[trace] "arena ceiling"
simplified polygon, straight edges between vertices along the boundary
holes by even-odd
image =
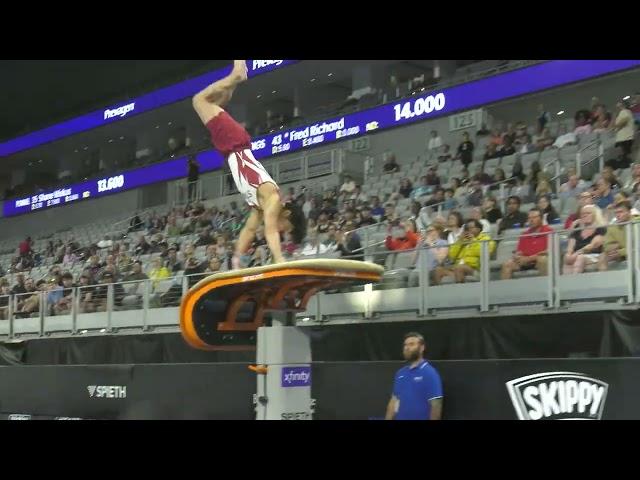
[[[198,74],[224,67],[229,64],[230,60],[0,60],[0,112],[0,142],[108,105],[179,81]]]

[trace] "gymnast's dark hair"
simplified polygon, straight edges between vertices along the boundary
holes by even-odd
[[[292,226],[291,234],[292,240],[296,245],[301,244],[306,235],[307,222],[302,208],[294,202],[289,202],[284,205],[283,209],[290,212],[288,218]]]

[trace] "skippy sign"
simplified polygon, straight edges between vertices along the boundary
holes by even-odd
[[[608,384],[598,379],[592,378],[582,373],[568,372],[545,372],[518,378],[505,383],[519,420],[601,420],[608,390]]]

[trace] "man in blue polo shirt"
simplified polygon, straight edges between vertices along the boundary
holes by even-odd
[[[398,371],[395,376],[393,394],[388,404],[385,419],[390,420],[440,420],[442,416],[442,410],[443,396],[441,380],[437,371],[423,358],[425,347],[425,341],[422,335],[412,331],[404,336],[403,357],[410,363]]]

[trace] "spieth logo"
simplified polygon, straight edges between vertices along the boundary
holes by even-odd
[[[104,111],[104,120],[118,116],[123,117],[128,113],[133,111],[135,107],[135,103],[130,103],[130,104],[111,110],[108,109]]]
[[[252,66],[252,70],[256,71],[255,70],[267,67],[268,66],[273,65],[278,66],[282,64],[284,60],[253,60]]]
[[[601,420],[608,389],[608,384],[600,380],[589,377],[585,374],[572,372],[546,372],[515,379],[505,383],[519,420]]]
[[[101,386],[91,385],[86,387],[90,397],[95,398],[126,398],[126,386]]]

